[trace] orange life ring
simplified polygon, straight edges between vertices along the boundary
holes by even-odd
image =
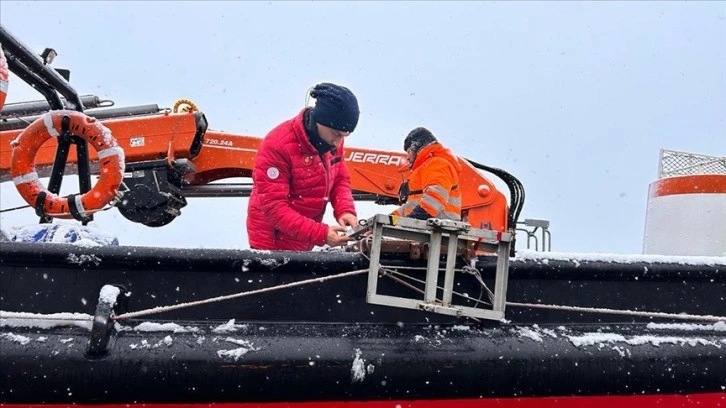
[[[18,191],[28,204],[36,208],[37,212],[57,218],[84,220],[91,214],[101,209],[115,198],[122,180],[125,167],[125,154],[109,130],[100,122],[80,112],[64,110],[47,112],[24,129],[12,143],[11,176]],[[42,184],[35,169],[35,157],[40,147],[52,137],[57,137],[66,131],[82,138],[95,148],[99,158],[100,172],[99,180],[92,189],[84,194],[61,197],[49,192]],[[64,118],[68,118],[64,124]]]
[[[9,81],[9,70],[7,61],[4,53],[0,44],[0,111],[3,107],[7,96]]]

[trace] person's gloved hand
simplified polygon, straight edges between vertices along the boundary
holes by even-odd
[[[422,220],[426,220],[433,217],[433,216],[429,214],[419,205],[417,205],[407,216],[408,218],[412,218]]]

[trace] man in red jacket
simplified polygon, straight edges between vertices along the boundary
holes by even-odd
[[[282,123],[269,132],[258,149],[252,175],[253,187],[248,206],[247,229],[250,245],[253,249],[309,251],[315,246],[338,246],[346,244],[350,239],[344,234],[347,226],[356,227],[358,222],[353,200],[349,174],[344,159],[344,138],[354,131],[359,118],[358,100],[348,88],[329,83],[315,85],[310,94],[316,101],[314,108],[306,107],[295,117]],[[329,201],[332,205],[338,225],[328,225],[322,222]]]

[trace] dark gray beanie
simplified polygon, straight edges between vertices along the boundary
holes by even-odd
[[[357,125],[359,117],[359,108],[357,100],[353,93],[348,88],[330,83],[322,83],[315,86],[310,93],[310,96],[316,99],[316,104],[312,111],[312,117],[316,122],[339,131],[348,132],[353,132]]]
[[[418,127],[409,132],[404,141],[404,151],[408,151],[409,149],[413,149],[413,152],[416,153],[423,147],[433,142],[437,142],[437,140],[433,134],[427,129],[422,127]]]

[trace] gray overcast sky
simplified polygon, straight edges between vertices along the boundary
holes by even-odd
[[[263,136],[274,126],[297,113],[304,103],[306,89],[324,80],[347,85],[358,95],[362,113],[358,129],[346,142],[350,145],[400,151],[404,135],[415,126],[427,126],[456,154],[509,171],[524,183],[526,200],[522,218],[550,219],[555,252],[641,253],[648,187],[656,178],[660,148],[718,156],[726,155],[726,2],[518,2],[115,2],[1,2],[1,23],[37,53],[50,46],[60,53],[54,66],[71,69],[71,83],[80,94],[92,93],[115,101],[117,106],[153,103],[169,107],[177,98],[191,98],[207,116],[211,129]],[[246,248],[244,225],[245,199],[191,199],[179,218],[160,230],[132,224],[114,210],[96,216],[97,226],[116,233],[122,244]],[[38,222],[30,209],[1,214],[2,228]],[[40,95],[11,77],[8,101],[40,99]],[[21,204],[12,184],[2,185],[2,208]],[[363,218],[388,209],[368,204],[358,207]]]

